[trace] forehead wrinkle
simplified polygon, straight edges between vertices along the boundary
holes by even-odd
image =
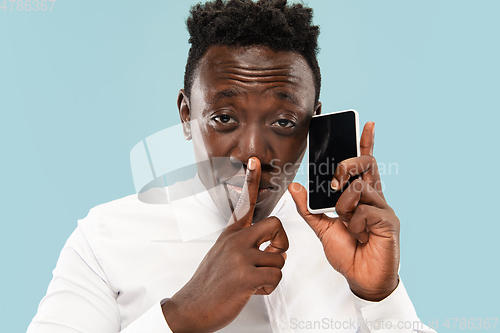
[[[229,63],[224,66],[225,67],[231,69],[243,70],[252,71],[264,71],[283,70],[289,70],[287,71],[293,70],[293,66],[289,66],[279,67],[281,66],[275,67],[270,67],[272,68],[266,67],[260,67],[246,66],[240,65],[234,66]],[[221,65],[223,65],[222,62]]]
[[[280,85],[267,86],[263,89],[261,93],[273,95],[280,100],[288,102],[298,107],[302,108],[302,106],[299,102],[295,93],[289,89],[287,89],[289,85],[288,82],[276,81],[267,83],[276,83]],[[211,104],[214,104],[222,100],[236,98],[246,94],[247,93],[246,89],[241,89],[236,84],[227,88],[216,91],[214,97],[210,101]],[[248,84],[248,82],[244,82],[242,83]]]
[[[291,80],[286,77],[264,77],[260,76],[258,77],[254,77],[240,76],[233,75],[229,76],[220,77],[221,80],[234,81],[235,83],[248,84],[255,84],[259,83],[272,84],[277,84],[281,83],[282,84],[293,85],[297,84],[297,80]]]
[[[225,74],[229,77],[250,78],[268,78],[273,77],[280,78],[276,81],[289,80],[296,80],[297,76],[293,74],[294,70],[292,66],[282,67],[273,67],[269,68],[265,67],[247,67],[227,65],[228,66],[220,66],[217,71],[220,74]]]
[[[284,101],[288,101],[295,105],[301,106],[303,97],[300,91],[308,91],[312,88],[314,79],[309,66],[301,55],[256,48],[247,49],[212,46],[200,62],[195,82],[200,83],[206,79],[208,84],[207,88],[213,92],[211,100],[235,99],[241,97],[242,92],[245,96],[248,89],[257,88],[261,93],[270,89],[284,87],[286,90],[271,92],[274,96]],[[234,90],[230,93],[232,87],[239,88],[240,92],[236,95]],[[215,97],[213,96],[220,91],[227,90]]]
[[[260,67],[245,67],[225,66],[221,66],[221,72],[227,71],[228,72],[235,72],[239,74],[252,76],[256,76],[263,75],[263,76],[270,75],[274,75],[285,76],[292,75],[293,69],[291,66],[283,67],[265,68],[267,67],[258,68]]]
[[[285,71],[281,70],[262,70],[254,71],[230,70],[218,69],[218,79],[223,80],[232,80],[237,81],[243,83],[257,83],[261,82],[266,83],[280,83],[297,84],[300,78],[292,73],[293,72],[289,70]]]
[[[293,88],[291,88],[300,84],[299,79],[295,76],[291,75],[290,77],[259,77],[249,78],[232,75],[224,76],[218,78],[219,80],[230,81],[231,87],[217,91],[211,103],[215,103],[226,98],[228,99],[238,97],[247,92],[245,91],[255,84],[262,83],[266,84],[261,91],[267,94],[268,92],[283,101],[289,102],[298,107],[303,107],[299,102]],[[240,90],[240,84],[243,85]],[[293,81],[289,79],[293,77]]]

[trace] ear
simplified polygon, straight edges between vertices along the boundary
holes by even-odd
[[[191,118],[190,115],[190,111],[189,100],[183,88],[179,92],[177,100],[177,104],[179,112],[180,119],[183,127],[183,131],[185,139],[190,141],[192,137],[191,132],[191,126],[190,122]]]
[[[318,101],[318,102],[315,109],[314,115],[320,115],[322,110],[322,103]]]

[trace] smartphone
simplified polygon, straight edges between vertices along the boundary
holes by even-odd
[[[359,156],[360,152],[359,145],[359,124],[357,111],[353,110],[347,110],[332,113],[313,116],[310,123],[308,138],[307,142],[308,150],[308,195],[307,199],[308,209],[311,213],[322,213],[335,211],[335,206],[341,194],[355,178],[351,178],[344,188],[338,191],[334,191],[331,187],[331,181],[337,166],[341,162],[346,159]]]

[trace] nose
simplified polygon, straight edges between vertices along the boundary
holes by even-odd
[[[242,129],[237,138],[237,142],[235,145],[230,157],[233,161],[237,160],[246,165],[250,157],[257,157],[260,161],[263,168],[271,162],[272,158],[272,153],[269,138],[265,135],[265,131],[258,126],[258,124],[253,124]]]

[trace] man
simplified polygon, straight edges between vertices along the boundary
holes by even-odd
[[[319,67],[316,60],[318,27],[311,25],[312,11],[298,4],[288,6],[285,1],[262,1],[239,0],[230,2],[215,1],[193,7],[187,22],[192,44],[187,62],[184,85],[177,102],[185,138],[192,139],[199,168],[195,179],[152,191],[165,191],[169,205],[147,205],[132,196],[94,208],[73,233],[62,252],[46,297],[27,332],[211,332],[223,329],[228,332],[373,331],[429,331],[419,321],[398,276],[399,258],[399,220],[385,201],[373,153],[374,123],[366,123],[361,139],[361,156],[344,161],[332,176],[332,188],[341,189],[350,177],[361,175],[342,195],[336,207],[338,217],[310,214],[306,207],[306,189],[292,181],[304,154],[309,123],[312,116],[321,112]]]

